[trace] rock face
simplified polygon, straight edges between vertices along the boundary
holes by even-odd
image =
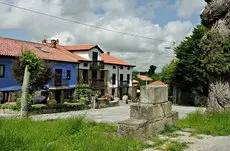
[[[205,0],[207,3],[207,5],[201,14],[202,24],[211,29],[215,29],[219,31],[222,35],[226,36],[230,35],[230,0]]]
[[[230,0],[205,0],[207,3],[207,5],[201,14],[202,24],[209,28],[209,29],[217,31],[224,37],[230,36]],[[225,110],[230,108],[230,92],[229,81],[225,80],[226,81],[219,80],[222,78],[220,77],[215,77],[217,78],[212,81],[210,81],[209,92],[209,94],[207,104],[207,111],[210,112],[217,112]]]
[[[172,112],[172,106],[171,102],[168,101],[168,87],[166,86],[161,86],[147,87],[143,86],[145,87],[141,87],[141,95],[140,102],[139,104],[131,105],[130,110],[130,119],[123,121],[119,123],[119,128],[118,133],[121,135],[125,135],[125,136],[141,138],[141,139],[150,138],[155,134],[163,130],[164,130],[165,125],[170,125],[175,123],[178,119],[178,113],[176,112]]]

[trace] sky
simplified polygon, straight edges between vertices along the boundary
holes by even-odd
[[[185,37],[190,35],[194,27],[200,23],[200,14],[205,5],[204,0],[0,0],[0,2],[4,2],[52,15],[72,20],[83,23],[117,31],[152,38],[150,39],[130,36],[102,30],[81,25],[36,14],[8,6],[0,4],[0,37],[5,37],[36,42],[41,42],[44,38],[49,39],[59,39],[61,45],[97,44],[105,51],[110,51],[111,55],[118,57],[136,65],[135,70],[142,71],[147,71],[150,65],[156,65],[158,71],[172,60],[174,56],[173,51],[173,40],[178,45]],[[171,49],[166,48],[170,47]]]

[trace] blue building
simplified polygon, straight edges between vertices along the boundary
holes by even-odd
[[[17,59],[20,55],[23,50],[32,51],[47,62],[52,64],[52,79],[46,86],[52,93],[57,102],[60,103],[64,99],[68,99],[72,96],[77,83],[77,79],[78,59],[73,55],[69,52],[65,50],[62,46],[58,45],[58,40],[52,40],[51,43],[47,43],[44,40],[42,44],[36,43],[5,38],[0,38],[0,102],[3,103],[11,100],[11,94],[17,91],[21,90],[21,85],[12,77],[11,70],[12,66]]]

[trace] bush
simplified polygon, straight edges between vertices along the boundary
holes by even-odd
[[[0,108],[3,109],[17,110],[21,109],[19,108],[17,108],[19,107],[15,104],[0,104]]]
[[[36,105],[32,105],[30,106],[34,109],[47,109],[49,107],[47,105],[43,104],[34,104]]]
[[[82,84],[84,85],[78,85],[75,90],[74,93],[74,101],[80,101],[82,104],[83,102],[87,105],[91,103],[91,97],[96,94],[95,93],[88,85]]]
[[[57,101],[55,99],[51,99],[46,103],[49,105],[57,105]]]

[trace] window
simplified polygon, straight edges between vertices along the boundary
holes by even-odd
[[[113,69],[116,69],[116,66],[113,66]]]
[[[120,68],[122,71],[123,67],[123,66],[121,66]]]
[[[127,74],[127,79],[129,85],[130,83],[130,74]]]
[[[115,85],[116,83],[116,74],[113,74],[112,77],[112,85]]]
[[[4,78],[5,76],[5,65],[0,65],[0,78]]]
[[[130,70],[130,67],[127,67],[127,70]]]
[[[86,63],[83,64],[84,67],[88,67],[88,64]]]
[[[120,81],[123,81],[123,74],[120,74]]]
[[[97,52],[93,52],[93,59],[91,60],[95,61],[98,61],[98,53]]]
[[[71,79],[71,72],[72,71],[68,70],[66,72],[66,79],[69,80]]]

